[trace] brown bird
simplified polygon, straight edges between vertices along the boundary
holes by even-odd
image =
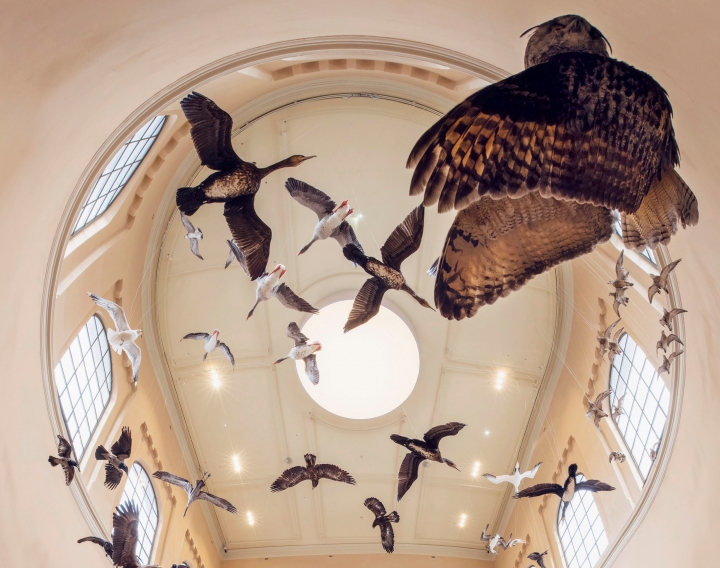
[[[670,367],[674,359],[685,352],[681,350],[671,353],[668,358],[663,354],[663,361],[662,365],[658,369],[658,374],[669,373],[670,371]]]
[[[674,308],[669,312],[663,308],[663,317],[659,321],[663,326],[668,328],[669,331],[673,332],[673,322],[674,318],[683,313],[688,311],[684,309]]]
[[[671,121],[672,110],[664,89],[649,75],[609,56],[608,45],[602,33],[581,17],[567,14],[534,27],[526,48],[524,71],[476,92],[444,116],[419,139],[409,156],[407,167],[415,168],[409,194],[423,194],[426,207],[438,203],[439,212],[464,208],[486,196],[497,200],[516,199],[535,192],[543,198],[556,197],[556,203],[573,202],[590,206],[576,211],[574,225],[553,238],[545,238],[538,252],[532,252],[533,230],[496,237],[506,245],[509,257],[528,255],[527,268],[508,272],[513,281],[524,281],[560,262],[591,250],[594,244],[608,239],[608,213],[594,211],[594,206],[620,211],[625,246],[639,250],[667,243],[680,225],[695,225],[699,219],[696,198],[674,170],[680,159]],[[483,264],[477,261],[478,281],[484,288]],[[493,282],[499,269],[492,266],[486,280]],[[452,269],[442,266],[447,281],[453,277]],[[489,216],[487,232],[491,233],[496,222]],[[604,216],[604,225],[597,231],[598,217]],[[585,226],[575,239],[573,227]],[[595,242],[588,237],[596,230]],[[444,315],[453,311],[441,309]]]
[[[624,453],[617,451],[612,451],[609,455],[609,463],[612,463],[614,461],[618,461],[619,463],[623,463],[626,461],[626,457]]]
[[[232,119],[228,113],[218,107],[211,99],[193,91],[179,103],[191,127],[191,137],[202,164],[216,171],[195,187],[184,187],[177,189],[176,204],[185,215],[191,216],[205,203],[225,202],[224,215],[235,242],[245,257],[250,275],[253,281],[264,273],[268,262],[272,231],[258,216],[254,207],[254,200],[263,178],[278,169],[297,166],[314,156],[295,155],[265,168],[260,168],[239,158],[231,145]]]
[[[320,464],[316,465],[316,456],[312,454],[305,454],[304,458],[306,463],[306,467],[300,466],[296,466],[285,470],[273,483],[270,488],[272,492],[278,492],[295,486],[303,481],[310,480],[312,484],[312,489],[316,488],[321,478],[327,479],[355,485],[356,483],[353,477],[346,471],[335,465],[329,464]]]
[[[589,408],[586,413],[587,418],[592,421],[597,429],[601,431],[600,423],[601,419],[607,417],[608,415],[603,408],[603,400],[607,398],[611,394],[612,390],[606,390],[597,395],[594,401],[591,401],[585,394],[585,399]]]
[[[422,239],[424,224],[424,208],[421,204],[411,212],[399,226],[392,232],[381,249],[382,261],[367,256],[353,242],[344,246],[343,253],[347,259],[361,266],[372,278],[366,281],[356,296],[344,329],[346,333],[373,318],[379,311],[385,292],[390,289],[405,291],[423,306],[432,309],[430,305],[410,288],[400,270],[402,262],[419,249]]]
[[[161,568],[157,565],[146,565],[141,563],[136,555],[136,551],[139,540],[139,528],[140,520],[138,508],[134,502],[130,501],[118,506],[116,511],[113,515],[113,529],[112,536],[113,540],[112,547],[113,551],[112,560],[114,565],[123,568]]]
[[[194,487],[188,480],[164,471],[155,471],[152,476],[170,484],[178,486],[185,490],[188,496],[188,501],[182,517],[184,517],[190,505],[196,500],[203,500],[212,504],[233,514],[237,514],[237,508],[226,500],[204,491],[203,488],[206,487],[206,480],[210,477],[209,473],[205,472],[201,479],[197,480]]]
[[[78,543],[91,542],[96,544],[102,547],[106,555],[111,559],[113,555],[113,547],[112,543],[98,537],[90,536],[82,538],[77,541]]]
[[[617,330],[614,334],[612,334],[614,327],[620,322],[620,318],[607,327],[602,335],[598,335],[597,339],[599,343],[601,358],[604,358],[605,354],[609,352],[612,356],[620,354],[622,352],[618,344],[619,339],[624,331],[624,327]]]
[[[377,498],[371,497],[364,501],[364,505],[376,516],[372,525],[372,529],[379,525],[381,534],[381,542],[384,549],[388,554],[394,552],[394,532],[391,523],[397,523],[401,520],[399,514],[395,511],[386,515],[386,510],[383,504]]]
[[[620,317],[619,310],[621,306],[628,306],[629,298],[625,295],[627,288],[617,288],[608,295],[613,297],[613,309],[617,316]]]
[[[625,289],[633,286],[633,283],[629,281],[629,272],[627,272],[624,266],[624,251],[621,252],[617,260],[615,269],[616,273],[616,277],[614,281],[609,281],[608,284],[612,285],[616,289]]]
[[[62,435],[57,435],[58,441],[58,453],[59,457],[49,456],[48,461],[53,467],[55,467],[60,464],[65,474],[66,484],[69,486],[74,478],[75,472],[74,468],[80,470],[78,462],[72,459],[71,460],[72,448],[69,442]]]
[[[656,354],[661,348],[665,354],[670,343],[676,342],[684,346],[684,344],[676,334],[672,333],[666,336],[664,328],[661,332],[661,336],[660,340],[656,343]]]
[[[663,291],[668,295],[667,281],[671,272],[674,270],[677,265],[683,259],[679,259],[666,265],[661,271],[660,275],[649,274],[653,280],[653,284],[648,288],[648,299],[651,304],[654,295]]]
[[[119,484],[122,479],[122,473],[129,475],[128,466],[123,462],[130,457],[132,445],[131,432],[128,427],[123,427],[120,438],[113,444],[109,453],[101,444],[95,451],[95,458],[98,460],[107,460],[105,467],[105,480],[104,485],[110,489],[115,489]]]

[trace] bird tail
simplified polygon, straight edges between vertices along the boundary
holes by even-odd
[[[398,513],[394,510],[393,512],[387,515],[386,518],[389,521],[394,523],[398,523],[400,521],[400,517]]]
[[[101,445],[96,449],[95,454],[95,459],[99,460],[103,460],[107,458],[106,457],[108,453],[104,446]]]
[[[51,465],[51,466],[56,467],[56,466],[61,464],[61,460],[53,456],[49,456],[48,461]]]
[[[668,244],[680,225],[684,228],[698,223],[699,217],[698,206],[696,197],[675,170],[667,170],[659,180],[654,181],[637,211],[632,214],[622,214],[621,219],[623,240],[626,247],[640,251],[644,251],[648,247],[653,249],[660,244]]]
[[[343,249],[343,253],[345,257],[353,263],[358,264],[364,268],[367,262],[367,256],[354,244],[351,243],[346,245]]]
[[[304,253],[310,248],[312,244],[318,240],[317,237],[313,236],[312,240],[307,244],[303,247],[301,249],[298,253],[298,256]]]
[[[393,434],[390,437],[391,440],[400,445],[405,446],[410,440],[410,439],[399,435]]]
[[[185,215],[190,216],[194,214],[205,202],[205,196],[201,189],[190,187],[182,187],[177,189],[176,196],[176,205]]]

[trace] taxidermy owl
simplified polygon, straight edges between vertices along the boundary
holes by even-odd
[[[452,320],[473,316],[479,308],[521,287],[529,279],[562,262],[587,253],[610,238],[616,210],[620,213],[624,246],[639,250],[668,243],[679,227],[698,223],[697,199],[673,168],[680,162],[671,120],[672,110],[666,92],[651,76],[609,56],[609,44],[601,32],[580,16],[565,15],[532,28],[525,55],[526,70],[476,92],[444,116],[418,140],[408,160],[408,168],[414,168],[410,195],[423,194],[426,207],[438,203],[438,211],[460,210],[447,237],[437,273],[434,299],[443,316]]]

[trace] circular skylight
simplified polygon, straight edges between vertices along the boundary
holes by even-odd
[[[384,415],[401,405],[409,396],[417,381],[419,370],[419,352],[414,336],[403,320],[390,310],[382,306],[378,314],[367,323],[345,334],[342,330],[352,306],[352,301],[346,300],[331,304],[321,309],[319,314],[310,318],[301,331],[313,341],[320,341],[323,349],[316,355],[321,379],[317,386],[311,384],[305,374],[303,361],[297,361],[297,368],[301,383],[312,399],[325,409],[334,414],[351,419],[367,419]]]

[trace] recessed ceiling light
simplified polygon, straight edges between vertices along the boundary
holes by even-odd
[[[216,370],[212,370],[211,372],[211,376],[212,386],[216,389],[220,388],[221,384],[220,376],[219,375]]]
[[[238,455],[233,455],[232,459],[234,468],[236,472],[240,472],[241,470],[241,466],[240,459]]]
[[[248,511],[247,514],[247,521],[250,526],[252,526],[255,524],[255,520],[253,515],[252,512]]]
[[[491,435],[490,434],[490,431],[489,430],[485,430],[484,434],[487,436]]]
[[[467,516],[466,514],[461,514],[460,519],[458,525],[460,528],[464,528],[465,524],[466,524]]]
[[[499,371],[497,375],[497,377],[495,386],[497,390],[501,390],[503,388],[505,377],[506,376],[504,371]]]
[[[471,474],[473,477],[477,477],[479,475],[480,465],[481,465],[479,461],[476,461],[473,466],[473,468]]]

